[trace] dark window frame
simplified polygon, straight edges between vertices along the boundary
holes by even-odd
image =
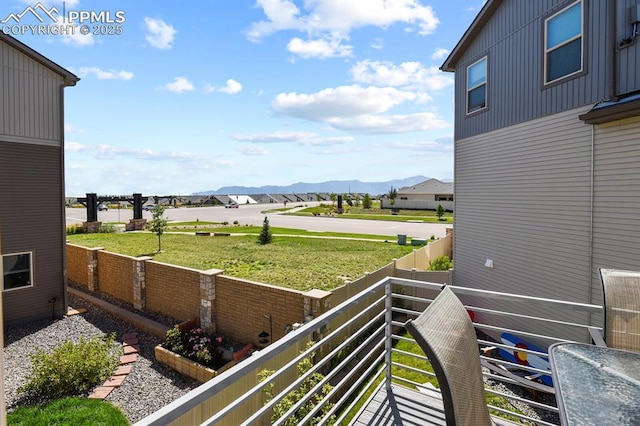
[[[487,53],[466,67],[465,80],[465,110],[467,116],[482,112],[488,110],[488,91],[489,69],[489,58]],[[472,68],[484,61],[485,67],[485,78],[483,83],[474,86],[470,88],[469,85],[469,73]],[[470,109],[469,100],[469,96],[472,91],[482,88],[484,86],[484,101],[482,105]]]
[[[543,89],[551,87],[587,74],[587,50],[585,46],[587,41],[587,28],[586,21],[588,14],[587,2],[583,0],[576,0],[565,4],[559,9],[551,12],[544,17],[542,21],[542,64],[543,68],[542,73],[542,83]],[[547,49],[548,23],[554,18],[566,12],[579,4],[581,9],[580,26],[580,34],[566,40],[550,49]],[[548,62],[549,54],[555,52],[564,47],[579,39],[580,41],[580,69],[556,78],[553,80],[548,80]]]
[[[2,291],[6,292],[28,288],[32,288],[34,285],[34,256],[32,251],[26,251],[24,252],[20,252],[4,254],[1,257],[3,262],[2,275]],[[13,257],[18,256],[23,256],[28,254],[28,269],[23,269],[8,271],[4,266],[5,258]],[[12,275],[24,274],[27,271],[29,275],[28,280],[26,285],[22,285],[16,286],[9,288],[5,288],[7,276]]]

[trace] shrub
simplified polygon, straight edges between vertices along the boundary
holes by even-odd
[[[95,336],[88,340],[81,338],[79,343],[67,342],[56,347],[50,354],[38,348],[30,357],[33,369],[26,384],[19,388],[18,392],[32,395],[46,400],[81,394],[91,389],[111,376],[119,361],[119,356],[122,352],[122,347],[114,344],[115,334],[113,333],[107,336],[99,337]]]
[[[69,235],[82,234],[84,233],[84,229],[79,225],[75,224],[66,227],[66,234]]]
[[[194,328],[186,332],[182,332],[177,325],[167,332],[165,342],[163,346],[168,350],[192,360],[210,368],[215,368],[219,367],[222,353],[216,346],[216,340],[207,334],[200,328]]]
[[[444,255],[434,259],[430,261],[427,270],[432,271],[446,271],[453,268],[453,263],[448,256]]]
[[[259,244],[264,245],[268,244],[272,242],[272,231],[271,233],[269,222],[267,217],[265,216],[263,223],[263,226],[261,232],[258,237],[258,242]]]
[[[294,405],[324,379],[324,375],[316,372],[303,381],[298,388],[290,392],[273,406],[272,424],[282,417]],[[297,426],[304,417],[326,396],[330,393],[333,388],[330,384],[325,384],[305,403],[282,423],[287,426]],[[313,366],[313,359],[316,353],[312,353],[297,364],[298,375],[301,376],[310,370]],[[317,418],[312,419],[310,424],[316,424],[319,419],[327,414],[333,407],[333,403],[326,402],[322,407],[316,416]],[[274,397],[273,392],[273,382],[263,387],[263,392],[268,403]],[[264,381],[275,372],[271,370],[266,369],[259,372],[258,376],[260,382]],[[335,416],[330,416],[326,424],[331,425],[335,424]],[[313,346],[314,342],[312,341],[307,344],[307,349]]]
[[[108,223],[106,224],[102,224],[100,227],[98,232],[101,233],[115,233],[116,231],[116,226],[113,224]]]

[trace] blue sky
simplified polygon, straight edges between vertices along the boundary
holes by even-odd
[[[86,21],[90,30],[120,32],[112,35],[34,35],[27,31],[13,36],[82,78],[75,87],[65,88],[66,188],[68,197],[93,192],[100,194],[188,194],[233,185],[256,186],[339,180],[384,181],[418,175],[443,179],[453,178],[453,75],[437,70],[480,9],[483,0],[430,1],[422,0],[218,0],[181,2],[160,0],[111,1],[70,1],[63,2],[43,1],[45,8],[56,7],[61,17],[73,12],[105,12]],[[11,13],[19,13],[38,2],[7,0],[0,11],[0,22]],[[33,16],[25,15],[20,23],[39,24]]]

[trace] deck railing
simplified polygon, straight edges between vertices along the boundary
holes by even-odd
[[[416,389],[429,387],[423,383],[432,374],[403,359],[425,361],[426,357],[409,350],[397,349],[399,342],[413,342],[403,331],[404,322],[422,311],[439,292],[442,284],[387,277],[251,356],[244,361],[142,420],[135,425],[167,425],[310,424],[312,417],[315,424],[347,424],[378,388],[394,383]],[[544,425],[557,425],[553,386],[542,385],[537,379],[549,373],[544,367],[547,353],[534,347],[545,348],[555,341],[587,341],[592,314],[602,314],[600,306],[450,286],[468,309],[478,333],[479,347],[485,349],[481,356],[488,384],[503,383],[502,387],[488,386],[487,392],[510,402],[516,406],[524,404],[536,414],[522,413],[507,404],[491,407],[496,414]],[[499,356],[501,350],[515,355],[516,363]],[[501,338],[506,334],[519,342],[506,342]],[[551,313],[541,318],[536,312]]]

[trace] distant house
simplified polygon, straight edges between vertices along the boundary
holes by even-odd
[[[79,79],[73,74],[10,36],[0,33],[0,165],[0,193],[5,201],[0,204],[0,252],[2,256],[3,314],[5,323],[66,312],[66,293],[64,187],[64,88],[75,85]]]
[[[455,285],[591,303],[601,303],[598,267],[640,270],[640,6],[637,0],[558,0],[548,1],[488,0],[442,66],[443,71],[455,72]],[[578,313],[566,313],[565,320],[576,321]]]
[[[439,204],[446,210],[453,211],[454,203],[454,187],[452,182],[442,182],[436,179],[429,179],[425,181],[412,186],[404,187],[397,190],[397,196],[392,207],[391,200],[387,197],[381,197],[381,208],[389,208],[423,210],[436,210]]]

